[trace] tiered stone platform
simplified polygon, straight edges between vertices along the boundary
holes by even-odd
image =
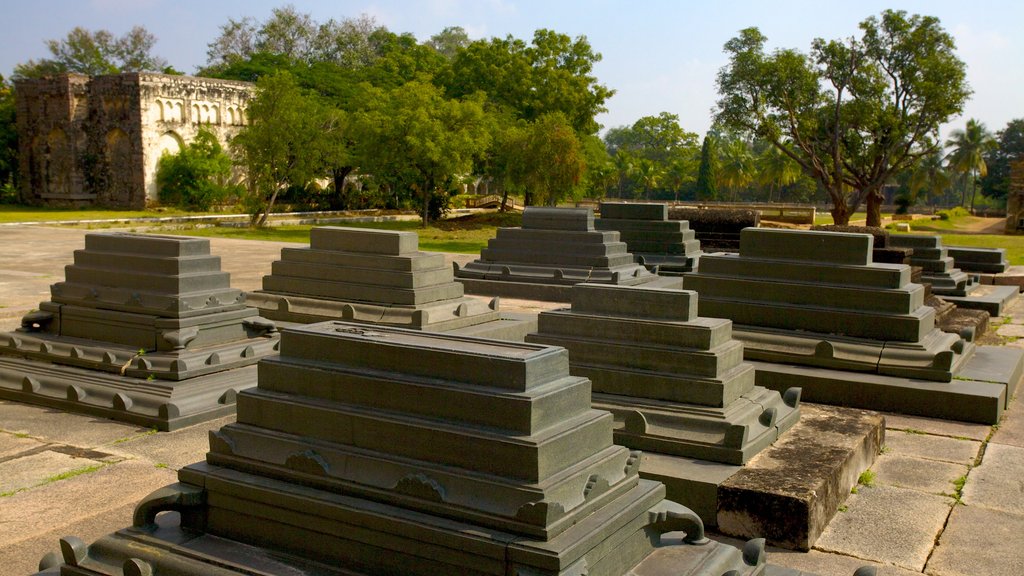
[[[681,285],[678,279],[661,278],[635,262],[618,232],[596,230],[592,208],[553,208],[527,207],[524,211],[522,228],[499,228],[496,235],[481,252],[481,257],[461,267],[456,266],[455,275],[470,294],[482,294],[551,301],[569,301],[571,285],[585,282],[618,285],[637,285],[653,283],[661,287],[677,287]]]
[[[534,320],[500,316],[497,297],[488,302],[465,296],[463,285],[455,281],[452,267],[448,266],[443,254],[419,251],[417,233],[337,227],[319,227],[311,229],[309,248],[282,248],[280,260],[273,263],[271,274],[263,278],[263,289],[249,293],[247,300],[249,305],[258,308],[261,315],[275,321],[306,324],[328,320],[343,320],[437,332],[470,329],[480,337],[498,337],[519,341],[536,326]]]
[[[798,433],[784,443],[804,458],[789,458],[794,474],[808,481],[789,484],[790,492],[766,486],[764,469],[754,466],[751,474],[736,476],[749,462],[797,425],[800,418],[800,389],[790,389],[783,395],[754,384],[754,367],[743,361],[743,344],[731,337],[732,321],[698,316],[698,294],[690,291],[578,284],[573,287],[572,308],[540,313],[538,333],[528,336],[526,341],[567,347],[572,373],[593,381],[593,406],[614,413],[616,443],[644,451],[640,474],[666,483],[669,497],[698,512],[707,525],[718,525],[729,534],[742,537],[765,536],[778,545],[809,549],[855,483],[857,475],[871,464],[881,444],[883,426],[881,416],[842,409],[831,417],[849,424],[837,428],[843,437],[823,444]],[[750,506],[749,502],[772,502],[776,505]]]
[[[745,344],[745,358],[756,362],[758,384],[780,391],[798,384],[806,400],[811,401],[986,423],[996,423],[1022,374],[1022,351],[1003,348],[979,347],[956,335],[942,332],[935,327],[935,309],[923,305],[924,287],[909,282],[910,266],[872,262],[872,239],[870,235],[751,228],[743,230],[739,255],[703,255],[699,272],[686,275],[685,286],[700,293],[699,314],[730,319],[735,323],[733,335]]]
[[[904,235],[891,235],[890,242],[897,246],[913,248],[911,264],[923,268],[922,281],[930,283],[935,294],[961,308],[986,310],[992,316],[1000,316],[1004,307],[1018,297],[1019,291],[1011,286],[980,285],[976,277],[968,274],[956,267],[954,258],[948,254],[947,248],[942,245],[941,237],[937,235]]]
[[[537,575],[695,575],[710,576],[799,575],[793,570],[766,571],[763,540],[749,542],[742,551],[706,540],[700,519],[689,509],[664,499],[664,486],[638,477],[639,454],[612,444],[613,416],[590,406],[588,379],[571,376],[565,349],[336,322],[326,322],[285,330],[280,357],[261,361],[259,385],[239,394],[238,421],[211,433],[207,461],[181,469],[178,483],[152,494],[136,508],[133,525],[87,546],[75,538],[61,539],[62,556],[49,555],[42,564],[43,574],[124,574]]]
[[[664,204],[606,203],[600,203],[600,217],[595,222],[596,230],[619,231],[621,241],[625,242],[629,251],[639,263],[662,276],[676,275],[696,269],[702,252],[694,230],[690,229],[687,220],[668,220],[668,207]]]
[[[996,274],[1006,272],[1009,267],[1009,262],[1006,256],[1006,250],[1002,248],[981,248],[950,246],[946,246],[947,255],[954,259],[954,266],[966,272]]]
[[[233,412],[236,392],[251,385],[257,360],[277,352],[278,336],[274,323],[259,317],[255,310],[245,307],[243,292],[230,287],[228,274],[220,271],[220,259],[210,255],[208,240],[121,233],[87,234],[84,249],[75,252],[73,264],[66,267],[66,280],[51,286],[51,300],[23,318],[20,330],[0,335],[0,397],[111,418],[168,430]]]

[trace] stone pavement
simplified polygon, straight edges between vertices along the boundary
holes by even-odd
[[[858,566],[878,564],[880,576],[903,576],[922,573],[937,576],[977,576],[1024,574],[1024,479],[1024,407],[1014,401],[997,427],[887,414],[886,447],[872,468],[809,553],[770,549],[770,562],[829,576],[849,576]],[[2,575],[31,574],[44,554],[57,549],[58,538],[72,534],[88,542],[130,524],[133,506],[149,492],[175,481],[177,469],[205,458],[209,431],[233,420],[234,416],[168,433],[157,433],[136,426],[0,400],[0,563]],[[22,314],[48,298],[49,285],[63,278],[63,266],[71,262],[73,250],[83,247],[86,230],[32,226],[0,227],[0,331],[15,328]],[[211,239],[212,252],[222,257],[222,269],[231,273],[233,287],[253,290],[278,256],[282,243]],[[1009,345],[1024,346],[1024,325],[1024,306],[1019,302],[992,323]],[[555,305],[502,299],[502,310],[538,311]],[[453,259],[468,261],[473,255],[452,255]]]

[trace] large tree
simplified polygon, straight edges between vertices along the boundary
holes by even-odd
[[[352,118],[353,136],[361,170],[398,193],[408,190],[420,198],[424,227],[430,221],[431,203],[438,199],[446,206],[448,193],[460,177],[469,174],[475,159],[484,154],[491,142],[481,96],[462,100],[447,99],[436,86],[426,82],[412,81],[391,90],[375,88],[368,90],[363,109],[355,111]]]
[[[15,78],[33,78],[69,72],[93,75],[143,71],[164,71],[169,69],[165,60],[152,54],[152,50],[157,38],[141,26],[136,26],[119,38],[106,30],[90,31],[81,27],[73,28],[64,39],[45,41],[52,57],[39,60],[32,60],[15,66],[14,73]]]
[[[605,111],[604,104],[615,92],[599,83],[593,73],[593,65],[601,60],[601,55],[593,51],[585,36],[574,38],[546,29],[536,30],[531,45],[511,36],[475,41],[457,52],[448,71],[437,79],[444,86],[450,97],[462,98],[478,92],[485,93],[490,103],[511,112],[517,118],[531,122],[548,113],[561,113],[579,135],[594,134],[600,129],[595,116]]]
[[[702,145],[699,168],[695,186],[695,192],[697,200],[716,200],[718,196],[717,182],[719,161],[717,149],[717,135],[709,132],[704,138]]]
[[[339,110],[324,105],[317,95],[301,88],[290,73],[284,71],[260,78],[255,95],[248,106],[249,123],[231,142],[238,163],[246,169],[249,192],[247,203],[254,226],[264,225],[281,191],[288,187],[304,187],[314,180],[327,175],[331,167],[345,164],[348,151],[343,144],[344,120]]]
[[[496,156],[496,164],[506,186],[524,193],[526,205],[540,205],[555,206],[559,202],[575,195],[586,168],[583,147],[567,119],[560,113],[545,114],[533,122],[521,122],[519,126],[507,130],[499,144]]]
[[[961,176],[962,191],[961,198],[961,206],[966,206],[966,193],[969,183],[971,191],[970,209],[973,214],[978,179],[987,176],[987,165],[985,161],[985,155],[998,147],[998,143],[982,122],[969,118],[964,129],[955,129],[946,142],[946,146],[952,148],[947,157],[949,168]]]
[[[14,88],[0,74],[0,196],[5,196],[1,193],[5,189],[10,192],[16,190],[15,181],[18,168],[18,136],[15,118],[15,101]],[[5,200],[13,199],[5,197]]]
[[[869,226],[880,224],[881,187],[942,145],[937,138],[939,125],[960,113],[969,95],[964,63],[957,58],[953,38],[942,28],[937,18],[887,10],[879,18],[871,17],[860,23],[862,37],[828,41],[816,38],[808,55],[789,48],[765,53],[766,37],[756,28],[747,28],[724,45],[731,61],[718,73],[717,121],[727,127],[766,140],[796,162],[827,191],[833,204],[832,214],[835,222],[843,225],[862,203],[867,204]]]

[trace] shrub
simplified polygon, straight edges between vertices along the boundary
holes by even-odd
[[[190,210],[204,211],[224,201],[230,196],[238,192],[237,187],[226,184],[231,174],[231,159],[224,151],[213,133],[204,128],[200,130],[194,141],[174,155],[166,154],[160,159],[157,172],[157,179],[160,201],[166,205],[174,205]]]
[[[959,206],[944,210],[941,210],[937,212],[939,219],[944,220],[948,220],[968,216],[970,215],[969,211],[962,207]]]

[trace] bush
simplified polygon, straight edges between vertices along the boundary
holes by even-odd
[[[166,154],[160,159],[157,172],[157,181],[161,203],[191,210],[205,211],[239,193],[239,187],[226,184],[231,174],[231,160],[220,145],[213,133],[205,129],[201,129],[193,142],[182,149],[178,154],[170,155]]]
[[[937,212],[937,214],[940,220],[948,220],[968,216],[970,215],[969,211],[962,207],[958,206],[945,210],[941,210]]]

